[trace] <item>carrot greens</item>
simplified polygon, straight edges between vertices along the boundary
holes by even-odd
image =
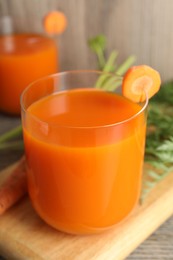
[[[144,200],[147,195],[160,180],[164,179],[167,175],[173,171],[173,80],[162,85],[160,90],[150,101],[148,114],[147,125],[147,133],[145,155],[145,162],[146,162],[153,167],[147,170],[146,175],[143,182],[143,187],[141,196],[141,200]]]
[[[170,173],[173,171],[173,81],[163,83],[159,91],[155,96],[150,99],[148,112],[147,127],[146,147],[145,152],[145,162],[152,166],[144,170],[144,175],[143,186],[141,196],[141,201],[143,201],[151,190],[155,187],[157,183],[163,179]],[[132,66],[135,61],[135,56],[129,56],[122,64],[118,66],[117,62],[118,52],[113,50],[107,60],[105,56],[104,57],[104,63],[100,62],[100,59],[98,53],[100,48],[104,56],[106,52],[106,39],[102,34],[98,37],[92,38],[89,42],[89,46],[95,53],[97,57],[98,61],[98,68],[102,69],[102,71],[112,73],[112,79],[108,76],[104,75],[100,77],[97,83],[96,87],[111,91],[121,84],[121,81],[115,76],[117,75],[121,76]],[[111,86],[110,82],[113,83]]]

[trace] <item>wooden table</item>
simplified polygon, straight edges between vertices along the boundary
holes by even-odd
[[[173,216],[166,222],[153,234],[142,244],[127,258],[125,259],[132,260],[148,260],[146,259],[153,260],[173,260]],[[17,160],[21,157],[22,153],[21,151],[6,151],[4,152],[0,151],[0,169],[3,169]],[[20,124],[20,118],[13,117],[9,117],[4,115],[0,115],[0,134],[1,134],[10,129]],[[1,258],[0,256],[0,260],[4,259],[3,257]],[[114,259],[117,260],[119,259]]]

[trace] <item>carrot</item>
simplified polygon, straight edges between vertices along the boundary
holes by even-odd
[[[53,12],[49,12],[44,18],[43,23],[45,31],[50,34],[60,34],[64,32],[67,26],[67,20],[65,14],[59,11],[51,11]]]
[[[11,173],[6,179],[3,183],[0,188],[0,215],[1,215],[8,209],[12,206],[21,198],[27,193],[27,185],[26,174],[25,161],[25,157],[22,157],[20,161],[18,162],[17,166],[13,169]]]
[[[141,102],[145,101],[146,97],[146,93],[149,99],[150,98],[158,92],[160,88],[161,82],[160,74],[157,71],[150,67],[146,65],[140,65],[138,66],[134,66],[129,69],[126,73],[123,78],[122,89],[123,95],[134,102]]]

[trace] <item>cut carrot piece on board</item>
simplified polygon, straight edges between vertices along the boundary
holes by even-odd
[[[6,179],[3,183],[0,188],[0,215],[1,215],[7,210],[11,207],[20,199],[27,193],[27,179],[26,174],[25,159],[23,156],[22,159],[18,162],[16,166],[11,172],[11,173]]]
[[[149,99],[150,98],[158,92],[160,88],[161,82],[160,74],[157,71],[150,67],[146,65],[141,65],[139,66],[135,66],[130,68],[126,73],[123,79],[122,88],[123,95],[134,102],[141,102],[145,101],[146,97],[146,93]]]
[[[64,32],[67,26],[67,21],[66,17],[64,13],[59,11],[51,11],[53,12],[49,12],[44,18],[43,22],[45,31],[50,34],[60,34]]]

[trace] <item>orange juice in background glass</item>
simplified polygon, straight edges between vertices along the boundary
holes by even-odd
[[[31,33],[13,33],[12,22],[10,17],[3,17],[1,20],[1,29],[4,25],[4,33],[0,37],[0,111],[13,115],[20,115],[20,97],[21,93],[27,85],[35,80],[44,76],[58,72],[58,58],[57,47],[53,39],[50,38],[43,35]]]
[[[74,71],[61,73],[41,79],[29,85],[22,94],[21,103],[24,140],[27,163],[27,172],[29,193],[33,206],[42,219],[55,228],[68,233],[79,234],[87,234],[100,232],[117,224],[127,217],[137,204],[140,194],[145,141],[147,100],[143,103],[136,104],[122,96],[120,87],[116,92],[108,92],[94,88],[102,73],[89,71]]]

